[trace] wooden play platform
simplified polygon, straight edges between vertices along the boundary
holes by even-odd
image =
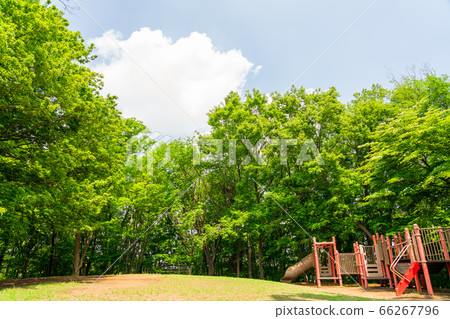
[[[450,227],[420,228],[416,223],[411,230],[405,228],[403,236],[400,232],[390,237],[377,234],[372,237],[373,245],[362,245],[357,242],[353,246],[353,252],[345,253],[339,253],[336,247],[336,241],[333,237],[331,242],[318,242],[313,237],[313,253],[304,258],[298,263],[288,269],[281,282],[290,282],[309,269],[315,268],[316,282],[320,288],[323,280],[332,280],[342,286],[342,275],[355,276],[360,286],[367,288],[370,281],[378,281],[384,286],[395,287],[396,296],[400,296],[408,286],[413,284],[418,292],[422,292],[422,287],[426,287],[428,293],[431,297],[434,293],[429,274],[439,273],[446,266],[450,278]]]

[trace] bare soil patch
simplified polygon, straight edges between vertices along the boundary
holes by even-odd
[[[384,299],[405,301],[412,300],[434,300],[438,301],[445,300],[450,300],[450,291],[446,289],[434,289],[435,295],[432,297],[427,294],[425,288],[420,295],[414,290],[416,289],[408,288],[403,295],[397,297],[394,288],[382,287],[378,284],[369,284],[369,288],[366,290],[356,285],[346,285],[342,287],[330,283],[326,283],[320,288],[313,284],[305,283],[294,283],[297,285],[310,288],[315,290],[338,294],[342,294],[350,296],[378,299]]]

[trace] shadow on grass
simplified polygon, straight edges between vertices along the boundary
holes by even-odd
[[[315,300],[338,301],[370,301],[373,299],[366,298],[349,296],[345,295],[329,293],[325,294],[305,293],[297,293],[293,294],[283,294],[271,295],[272,299],[276,301],[302,301]]]
[[[42,284],[63,283],[91,283],[95,281],[99,276],[77,276],[75,277],[54,277],[36,278],[20,279],[4,280],[0,280],[0,291],[5,289],[18,288],[25,288]]]

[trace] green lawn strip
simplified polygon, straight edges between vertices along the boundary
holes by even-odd
[[[71,300],[70,295],[66,294],[68,290],[86,285],[86,284],[70,282],[71,283],[43,283],[38,285],[34,285],[26,287],[8,288],[0,290],[0,301],[62,301]]]
[[[101,294],[88,292],[80,300],[95,300],[99,301],[118,300],[158,300],[221,301],[275,301],[316,300],[339,301],[348,301],[371,300],[367,298],[350,296],[322,291],[314,288],[261,280],[240,278],[174,275],[160,275],[158,279],[146,286],[126,288],[112,288]],[[49,283],[17,288],[7,288],[0,291],[0,301],[29,301],[46,300],[50,301],[63,300],[73,300],[73,294],[72,290],[87,287],[86,283]]]
[[[221,277],[193,276],[173,275],[163,275],[159,281],[145,287],[115,289],[111,291],[103,296],[84,296],[84,300],[177,300],[190,300],[190,301],[201,300],[212,301],[210,300],[227,301],[234,300],[241,301],[308,300],[356,300],[372,300],[368,298],[358,297],[319,291],[317,289],[268,281],[241,278]]]

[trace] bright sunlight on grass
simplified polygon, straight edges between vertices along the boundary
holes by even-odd
[[[213,300],[235,300],[239,301],[262,300],[274,301],[293,300],[368,300],[368,299],[324,292],[313,288],[267,281],[225,277],[188,276],[178,275],[126,275],[124,276],[108,276],[97,283],[82,296],[81,300],[196,300],[202,301]],[[84,293],[89,286],[90,282],[78,283],[66,283],[49,283],[17,288],[7,288],[0,291],[0,300],[75,300]]]

